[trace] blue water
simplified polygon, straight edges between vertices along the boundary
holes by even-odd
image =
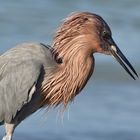
[[[51,110],[50,112],[44,111],[39,111],[21,123],[17,128],[14,135],[14,140],[24,140],[28,139],[33,140],[103,140],[140,140],[140,80],[135,81],[131,79],[118,63],[114,61],[111,57],[99,54],[95,55],[96,62],[95,71],[89,82],[80,95],[78,95],[74,101],[65,112],[62,120],[59,109]],[[122,51],[132,63],[139,75],[140,73],[140,0],[119,0],[115,1],[105,0],[87,0],[89,1],[79,0],[75,1],[57,0],[21,0],[23,1],[15,0],[10,1],[0,1],[0,52],[2,53],[12,47],[19,43],[32,41],[50,44],[56,29],[62,20],[70,13],[76,11],[90,11],[101,15],[111,27],[114,39]],[[4,135],[4,131],[3,127],[0,127],[0,139]]]

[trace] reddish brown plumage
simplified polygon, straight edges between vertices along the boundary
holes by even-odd
[[[94,65],[94,59],[92,55],[93,51],[95,51],[95,48],[93,48],[93,44],[99,45],[98,44],[98,39],[95,40],[91,31],[91,29],[94,30],[94,22],[90,23],[93,17],[93,15],[89,13],[83,12],[84,13],[79,13],[73,14],[66,19],[59,28],[57,32],[53,42],[54,54],[58,54],[57,58],[61,57],[63,59],[63,63],[59,65],[55,72],[49,77],[47,75],[44,81],[42,87],[43,97],[42,104],[45,105],[53,105],[55,106],[61,103],[63,103],[65,107],[69,102],[70,101],[72,101],[75,96],[80,92],[87,82],[93,71]]]
[[[94,60],[93,53],[98,52],[106,54],[110,54],[114,55],[121,65],[123,65],[117,57],[119,51],[120,54],[120,50],[116,51],[118,49],[111,36],[111,31],[109,27],[105,21],[98,15],[86,12],[78,12],[80,13],[75,13],[71,15],[67,18],[65,20],[59,28],[54,38],[53,45],[53,53],[56,60],[62,57],[62,63],[58,65],[55,72],[53,72],[50,76],[46,75],[42,84],[42,93],[43,97],[41,103],[43,105],[56,106],[63,102],[65,108],[69,102],[73,100],[73,99],[83,88],[92,74],[94,67]],[[121,58],[128,62],[128,61],[124,59],[123,55],[119,54]],[[130,75],[134,78],[127,69],[123,66]],[[130,65],[129,65],[134,73],[137,74]],[[113,47],[110,45],[115,45]]]

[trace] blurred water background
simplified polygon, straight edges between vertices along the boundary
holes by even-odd
[[[73,103],[72,103],[64,114],[64,118],[61,119],[58,109],[51,111],[48,113],[44,111],[39,111],[27,119],[17,127],[13,140],[24,140],[28,139],[33,140],[140,140],[140,80],[134,81],[121,67],[112,57],[99,54],[95,54],[96,64],[94,74],[80,95],[78,95]],[[21,0],[23,1],[15,0],[0,0],[0,54],[17,44],[23,42],[42,42],[50,45],[56,29],[62,20],[70,13],[76,11],[90,11],[101,15],[111,27],[114,39],[122,51],[134,66],[139,75],[140,73],[140,0],[86,0],[88,1],[80,0],[38,0]],[[0,139],[4,134],[4,130],[2,126],[0,128]]]

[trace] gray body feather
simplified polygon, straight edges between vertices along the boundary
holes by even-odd
[[[46,73],[50,74],[55,69],[56,65],[56,63],[53,58],[50,49],[40,44],[30,43],[25,43],[13,48],[0,56],[0,122],[4,121],[2,122],[10,123],[13,121],[17,121],[17,123],[21,121],[26,117],[38,109],[39,107],[37,103],[39,101],[40,97],[40,93],[37,92],[37,86],[38,82],[43,75],[43,71],[45,70],[45,74]]]

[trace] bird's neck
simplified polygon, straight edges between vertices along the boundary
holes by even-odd
[[[86,46],[82,46],[82,44],[76,45],[78,44],[73,42],[71,46],[67,45],[68,46],[64,46],[69,48],[61,48],[62,46],[60,48],[56,49],[58,54],[59,54],[59,57],[62,57],[62,64],[59,65],[57,71],[51,75],[50,80],[47,80],[47,82],[44,82],[43,88],[44,100],[43,104],[53,105],[56,106],[63,102],[64,106],[65,106],[70,102],[68,101],[72,101],[75,96],[81,91],[87,82],[93,72],[94,60],[93,56],[90,53],[89,55],[87,49],[86,51]]]

